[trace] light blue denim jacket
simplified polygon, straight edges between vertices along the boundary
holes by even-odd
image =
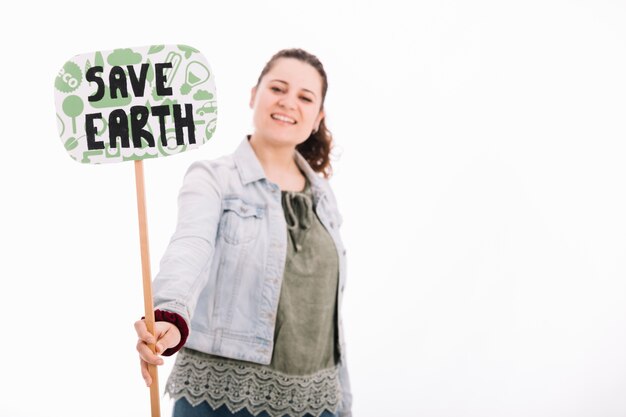
[[[179,196],[179,209],[177,226],[160,264],[160,268],[153,285],[155,309],[175,312],[184,318],[191,330],[185,346],[207,353],[268,365],[272,356],[274,328],[287,251],[287,228],[281,201],[281,189],[267,179],[263,169],[246,137],[233,154],[209,161],[194,162],[187,171]],[[316,174],[302,156],[296,151],[296,163],[309,180],[313,197],[314,208],[321,222],[334,240],[339,259],[338,309],[339,353],[339,374],[343,400],[338,414],[342,417],[351,415],[351,391],[347,369],[341,311],[342,301],[346,278],[346,253],[338,231],[342,221],[334,195],[327,181]]]

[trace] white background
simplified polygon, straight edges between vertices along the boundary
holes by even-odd
[[[355,416],[494,417],[626,417],[626,45],[626,3],[619,1],[451,1],[406,2],[390,1],[301,2],[290,1],[120,2],[14,2],[2,11],[1,112],[3,150],[0,160],[2,186],[0,288],[0,416],[149,416],[149,397],[138,370],[133,324],[143,310],[133,163],[86,167],[70,160],[57,134],[53,94],[54,75],[67,59],[84,52],[155,44],[184,43],[202,50],[215,72],[219,107],[218,129],[210,143],[188,154],[145,162],[151,257],[153,275],[175,225],[176,197],[186,168],[193,160],[213,158],[232,151],[251,128],[249,92],[266,60],[280,48],[299,46],[319,56],[329,73],[328,124],[336,139],[335,175],[331,181],[345,219],[343,235],[348,251],[349,272],[344,311]],[[169,358],[160,373],[162,387],[174,359]],[[162,400],[163,416],[169,415],[171,404],[167,397]]]

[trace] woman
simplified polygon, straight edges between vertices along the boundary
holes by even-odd
[[[149,334],[143,321],[135,322],[142,373],[147,385],[152,384],[146,364],[163,364],[160,354],[167,356],[179,351],[165,390],[175,399],[173,416],[178,417],[203,416],[351,416],[351,397],[340,314],[345,278],[345,254],[339,233],[341,218],[329,185],[331,136],[324,123],[324,101],[327,89],[326,72],[316,57],[300,49],[288,49],[276,53],[265,66],[251,94],[250,106],[253,110],[254,132],[245,138],[233,154],[215,160],[196,162],[188,169],[179,197],[179,214],[177,228],[162,259],[160,270],[154,281],[155,338]],[[156,342],[157,355],[151,352],[147,344]]]

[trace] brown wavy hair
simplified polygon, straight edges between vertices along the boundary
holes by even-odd
[[[332,147],[332,135],[325,125],[325,116],[320,123],[319,127],[316,132],[311,134],[304,142],[295,147],[307,161],[314,171],[322,174],[325,178],[329,178],[332,174],[332,168],[330,162],[330,154]],[[323,109],[324,101],[328,87],[328,82],[326,73],[322,64],[317,57],[299,48],[293,48],[291,49],[284,49],[274,54],[264,67],[257,81],[257,86],[260,84],[261,80],[272,68],[275,62],[281,58],[293,58],[310,65],[317,70],[322,79],[322,100],[320,111]]]

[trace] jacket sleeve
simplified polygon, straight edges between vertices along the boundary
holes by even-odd
[[[154,299],[155,309],[174,312],[183,318],[190,330],[191,315],[195,308],[199,294],[208,278],[210,266],[213,258],[218,225],[221,213],[221,193],[218,181],[209,161],[194,162],[186,173],[178,199],[178,216],[176,229],[161,260],[159,271],[154,281]]]

